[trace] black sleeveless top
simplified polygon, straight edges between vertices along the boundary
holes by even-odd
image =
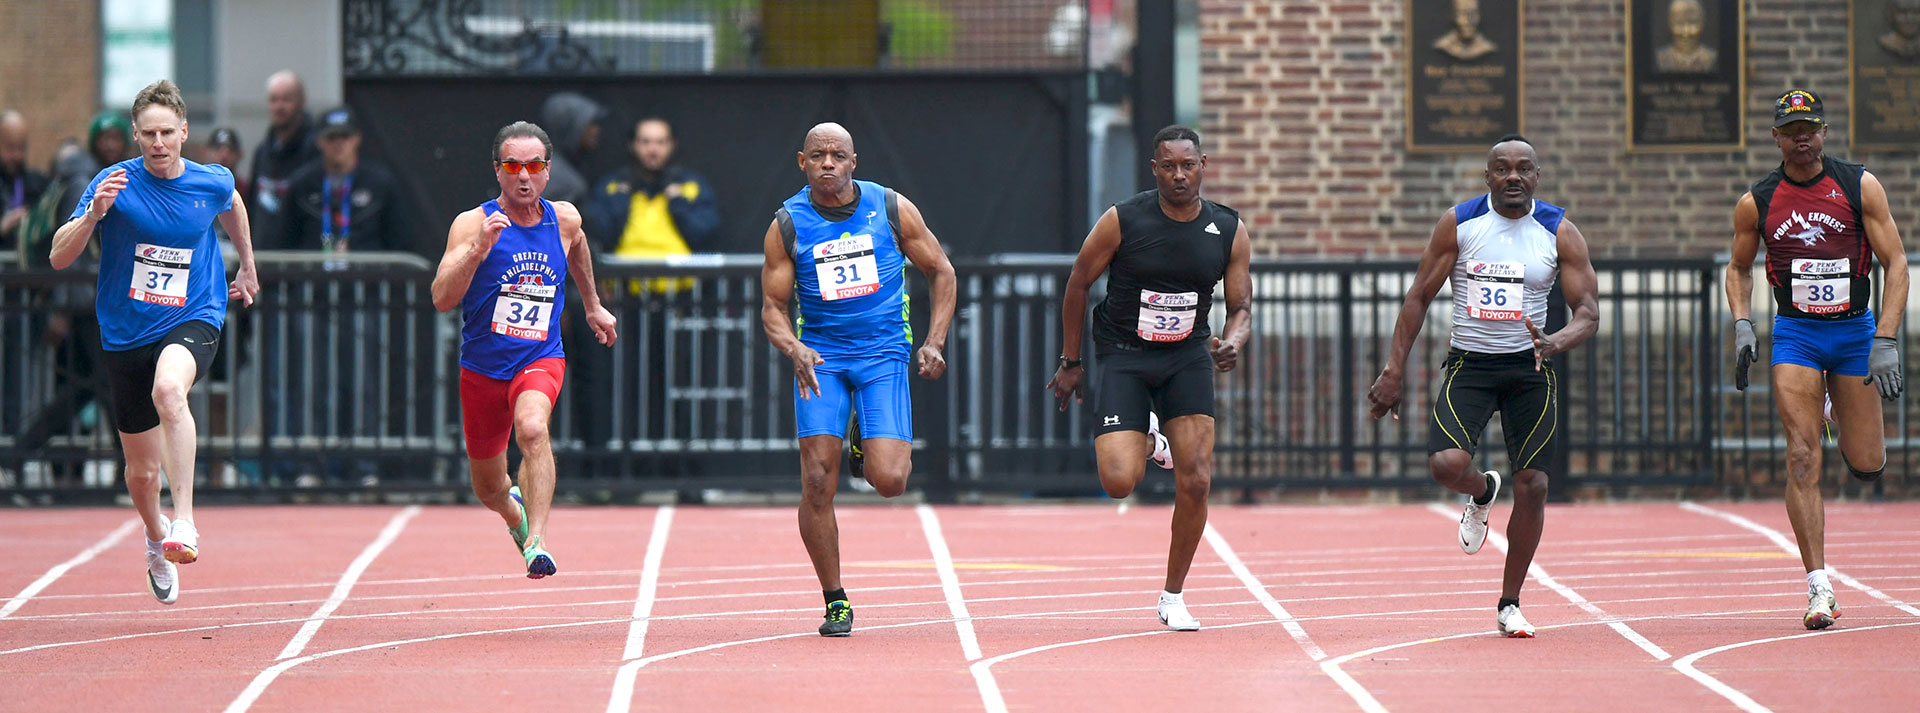
[[[1207,339],[1211,334],[1208,322],[1214,287],[1225,275],[1239,221],[1237,211],[1202,198],[1198,217],[1185,223],[1170,219],[1160,207],[1157,191],[1149,189],[1115,205],[1122,240],[1110,264],[1106,298],[1095,307],[1092,322],[1093,338],[1098,351],[1164,349]]]

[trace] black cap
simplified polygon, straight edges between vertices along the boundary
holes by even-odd
[[[239,150],[242,146],[241,140],[233,129],[225,127],[218,127],[213,130],[207,142],[208,146],[217,147],[225,147]]]
[[[1816,126],[1825,126],[1823,106],[1820,98],[1810,90],[1794,89],[1783,93],[1775,102],[1773,128],[1779,128],[1797,121],[1810,121]]]
[[[352,111],[348,107],[342,106],[327,111],[320,115],[317,132],[321,136],[359,134],[359,128]]]

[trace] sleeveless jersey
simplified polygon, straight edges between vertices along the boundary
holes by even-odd
[[[889,356],[905,361],[911,357],[912,334],[908,323],[910,306],[905,286],[905,259],[888,219],[887,189],[878,183],[856,180],[860,193],[853,215],[842,221],[828,221],[813,207],[808,186],[785,201],[782,206],[792,221],[795,235],[791,253],[795,268],[796,327],[802,342],[829,360],[836,356]]]
[[[512,222],[503,232],[478,269],[462,301],[463,337],[460,366],[493,379],[508,380],[537,359],[564,356],[560,334],[560,316],[566,301],[567,260],[553,204],[541,198],[542,216],[540,224],[530,228]],[[497,199],[481,206],[485,216],[501,211]]]
[[[1783,165],[1752,186],[1752,193],[1758,210],[1761,241],[1765,247],[1767,278],[1774,292],[1778,315],[1825,320],[1842,319],[1865,315],[1870,305],[1872,254],[1865,236],[1859,198],[1864,166],[1826,157],[1821,174],[1803,184],[1786,177]]]
[[[1479,353],[1502,354],[1530,350],[1534,344],[1523,319],[1529,319],[1542,330],[1546,329],[1546,300],[1557,278],[1557,231],[1564,217],[1564,209],[1543,201],[1533,200],[1529,213],[1518,219],[1508,219],[1492,209],[1490,196],[1484,195],[1455,206],[1458,252],[1452,275],[1453,327],[1450,343],[1455,348]]]
[[[231,171],[220,165],[205,165],[183,159],[185,170],[178,178],[163,179],[150,174],[138,157],[103,168],[79,199],[71,218],[83,216],[100,182],[116,169],[125,169],[127,183],[98,227],[102,257],[97,280],[96,309],[105,351],[125,351],[157,341],[186,321],[204,321],[218,329],[223,327],[229,297],[223,258],[213,227],[219,215],[231,209],[235,183]]]
[[[1224,277],[1240,222],[1237,211],[1201,198],[1201,209],[1195,219],[1183,223],[1167,216],[1160,207],[1157,190],[1147,190],[1115,205],[1122,238],[1109,266],[1107,294],[1093,311],[1092,332],[1097,350],[1140,350],[1172,347],[1211,336],[1208,322],[1215,285]]]

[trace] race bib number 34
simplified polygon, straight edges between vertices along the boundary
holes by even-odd
[[[185,307],[193,249],[172,248],[147,244],[136,244],[133,269],[129,295],[133,300],[170,307]]]
[[[1850,259],[1844,258],[1835,260],[1793,259],[1790,264],[1790,274],[1793,306],[1808,314],[1833,314],[1847,311],[1850,307],[1852,277]]]
[[[1468,265],[1468,313],[1471,318],[1498,321],[1520,321],[1523,317],[1523,301],[1525,277],[1525,266],[1519,262],[1495,262],[1471,261]]]
[[[550,322],[558,289],[558,285],[514,284],[501,285],[493,314],[492,331],[497,334],[529,340],[544,341],[548,339]]]
[[[844,235],[841,238],[816,244],[812,249],[820,297],[827,302],[870,294],[879,291],[879,278],[872,237],[868,235]]]
[[[1149,290],[1141,290],[1136,332],[1140,338],[1152,342],[1171,342],[1183,340],[1193,331],[1199,300],[1197,292],[1173,293],[1161,293]]]

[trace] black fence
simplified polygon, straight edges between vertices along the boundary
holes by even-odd
[[[273,497],[300,492],[463,491],[466,484],[457,395],[458,317],[431,308],[428,263],[414,256],[355,255],[329,263],[316,256],[268,253],[260,257],[265,292],[251,310],[234,309],[214,372],[191,396],[201,435],[200,486],[219,493]],[[625,497],[641,491],[796,490],[791,368],[761,334],[758,256],[694,256],[665,263],[604,265],[601,290],[620,321],[620,341],[609,350],[582,338],[583,324],[567,324],[569,369],[553,426],[562,490],[577,497]],[[1381,365],[1414,265],[1261,261],[1254,266],[1254,334],[1240,369],[1218,378],[1216,487],[1390,488],[1427,486],[1425,436],[1451,312],[1447,292],[1437,299],[1408,366],[1402,419],[1368,419],[1362,395]],[[1765,344],[1749,391],[1735,392],[1724,372],[1731,353],[1719,263],[1703,261],[1605,261],[1597,264],[1602,324],[1596,338],[1561,358],[1565,465],[1554,469],[1560,493],[1584,486],[1714,486],[1737,495],[1781,486],[1784,444],[1769,396]],[[936,500],[981,493],[1097,494],[1089,406],[1058,410],[1045,387],[1059,351],[1058,310],[1071,256],[1005,255],[959,262],[959,304],[948,349],[949,375],[938,383],[915,379],[916,485]],[[97,355],[80,346],[99,337],[74,297],[92,292],[93,276],[81,273],[0,272],[0,490],[27,499],[105,497],[120,491],[119,466]],[[1913,459],[1913,408],[1902,398],[1888,418],[1889,471],[1900,484]],[[1505,467],[1497,424],[1479,458],[1489,467]],[[916,295],[915,329],[925,328],[925,295]],[[1765,289],[1756,289],[1755,314],[1772,310]],[[1830,456],[1829,476],[1845,468]]]

